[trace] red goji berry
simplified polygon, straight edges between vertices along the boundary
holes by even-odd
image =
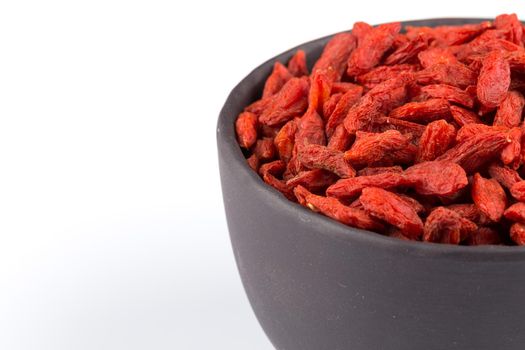
[[[419,141],[419,146],[416,158],[416,162],[421,162],[434,160],[448,149],[455,139],[456,133],[455,128],[444,120],[438,120],[428,124]]]
[[[440,119],[449,119],[450,115],[450,104],[444,99],[430,99],[422,102],[410,102],[393,110],[389,115],[389,117],[399,119],[415,122],[424,123]]]
[[[510,187],[510,192],[513,197],[519,201],[525,202],[525,180],[521,180],[513,184],[511,188]]]
[[[356,76],[364,73],[379,64],[382,57],[388,49],[390,49],[394,41],[395,36],[399,33],[401,27],[401,23],[387,23],[371,29],[367,32],[359,42],[357,47],[351,54],[348,60],[347,74],[350,76]]]
[[[469,220],[463,218],[455,212],[443,207],[439,207],[432,211],[426,220],[424,227],[424,231],[423,240],[429,242],[452,244],[458,244],[462,241],[468,238],[471,234],[477,230],[477,225]]]
[[[462,166],[468,174],[475,172],[477,170],[483,165],[489,162],[501,152],[510,142],[506,133],[504,132],[495,131],[493,132],[486,132],[474,135],[455,145],[437,159],[438,160],[446,160],[454,162]]]
[[[280,90],[278,93],[272,96],[261,113],[258,121],[271,126],[283,123],[303,113],[306,109],[308,105],[308,99],[309,83],[307,78],[291,78]]]
[[[358,86],[348,90],[344,94],[339,100],[333,111],[327,120],[325,128],[326,130],[326,134],[330,137],[334,133],[336,128],[341,124],[347,115],[350,109],[358,102],[362,95],[363,88]]]
[[[492,51],[483,62],[483,65],[479,74],[477,85],[477,95],[480,102],[485,106],[491,108],[497,107],[504,99],[509,89],[511,77],[509,64],[508,62],[499,51]]]
[[[292,78],[292,74],[288,70],[282,63],[276,62],[274,66],[272,74],[268,78],[265,83],[262,96],[263,99],[273,95],[280,91],[286,82]]]
[[[300,77],[306,75],[308,75],[308,71],[305,52],[302,50],[298,50],[292,57],[289,61],[287,66],[288,70],[292,75],[296,77]]]
[[[325,120],[330,117],[334,110],[337,104],[340,100],[343,95],[343,93],[338,92],[340,93],[335,93],[331,95],[329,99],[323,104],[323,111],[322,115]]]
[[[298,129],[296,120],[290,120],[281,128],[277,134],[274,139],[274,144],[277,151],[281,160],[289,162],[292,156],[295,140],[295,135]]]
[[[380,174],[389,173],[399,173],[399,174],[403,173],[403,168],[400,166],[390,166],[388,167],[367,167],[362,169],[358,171],[358,176],[367,176]]]
[[[370,230],[381,231],[384,227],[382,223],[365,212],[365,211],[349,207],[344,205],[335,198],[322,197],[308,192],[304,187],[297,186],[295,190],[297,196],[300,196],[305,206],[314,211],[319,212],[344,224],[359,228]]]
[[[339,199],[351,200],[360,195],[361,191],[366,187],[379,187],[389,189],[405,185],[406,181],[403,174],[391,172],[367,176],[362,176],[340,180],[330,186],[326,190],[326,196],[335,197]]]
[[[519,126],[522,120],[522,115],[523,109],[525,105],[525,98],[520,92],[516,91],[509,91],[504,99],[499,106],[498,110],[494,119],[493,125],[505,126],[509,128],[515,127]]]
[[[507,204],[507,200],[505,192],[499,183],[493,179],[486,179],[480,176],[477,172],[473,177],[471,192],[473,201],[477,208],[491,220],[495,222],[498,222],[502,216],[505,210]]]
[[[346,68],[348,57],[357,45],[355,37],[349,33],[341,33],[334,36],[326,45],[320,57],[315,64],[312,71],[314,73],[319,70],[326,70],[330,72],[332,82],[340,81],[343,74]]]
[[[354,135],[350,135],[346,130],[343,124],[339,124],[336,128],[334,132],[331,136],[328,143],[327,147],[331,149],[336,150],[343,152],[349,148],[354,139]]]
[[[413,238],[419,238],[423,232],[423,223],[414,208],[397,195],[393,193],[377,187],[367,187],[362,190],[360,201],[367,212],[372,216],[382,220],[400,229],[404,235]]]
[[[303,171],[291,178],[286,181],[286,185],[292,188],[301,185],[307,188],[313,192],[320,192],[324,191],[327,187],[334,183],[338,178],[338,176],[328,171],[321,169],[315,169],[313,170]]]
[[[248,149],[252,147],[256,143],[257,139],[257,117],[254,113],[248,112],[244,112],[239,115],[236,121],[236,131],[239,145],[244,148]]]
[[[504,187],[510,190],[514,184],[523,180],[518,173],[518,172],[511,168],[493,163],[488,167],[488,171],[491,177],[500,183]]]
[[[449,161],[429,161],[410,166],[404,173],[406,182],[412,186],[420,195],[427,195],[448,196],[453,195],[463,188],[467,186],[468,180],[465,171],[458,165]]]
[[[525,223],[525,203],[519,202],[512,205],[505,210],[504,214],[505,218],[506,218],[512,221],[518,222]]]
[[[479,210],[475,204],[453,204],[446,207],[448,209],[453,211],[458,214],[462,217],[471,221],[479,225],[487,225],[493,222],[484,214]]]
[[[433,84],[422,87],[421,92],[427,95],[432,98],[445,99],[450,102],[459,104],[469,108],[472,108],[474,105],[474,99],[467,93],[465,91],[454,86],[443,84]]]
[[[354,177],[356,173],[350,164],[344,159],[344,155],[342,152],[330,149],[324,146],[311,144],[305,146],[299,151],[298,158],[299,161],[308,168],[313,169],[324,169],[332,172],[342,178],[347,178]]]
[[[515,223],[511,226],[510,231],[510,238],[518,245],[525,245],[525,224],[519,223]]]
[[[472,246],[479,245],[498,245],[502,243],[501,237],[498,231],[489,227],[479,227],[478,229],[470,234],[465,243]]]
[[[463,126],[469,124],[481,124],[481,121],[477,115],[473,112],[469,110],[462,108],[458,106],[451,105],[450,107],[450,111],[453,119],[459,126]]]
[[[390,130],[383,133],[371,133],[357,132],[355,141],[351,148],[344,155],[345,159],[352,164],[361,166],[368,165],[368,166],[380,163],[384,158],[390,156],[392,152],[400,150],[407,147],[409,143],[409,140],[399,132],[394,130]]]

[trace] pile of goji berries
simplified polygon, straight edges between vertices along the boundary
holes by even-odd
[[[522,114],[525,103],[525,28],[515,15],[499,15],[494,21],[459,26],[407,27],[401,34],[401,23],[390,23],[374,27],[362,22],[356,23],[350,33],[338,34],[331,39],[309,73],[304,52],[299,50],[286,65],[277,62],[265,84],[261,99],[246,107],[236,121],[237,137],[251,167],[261,175],[264,181],[292,200],[345,224],[403,239],[466,245],[495,244],[525,244],[525,141]]]

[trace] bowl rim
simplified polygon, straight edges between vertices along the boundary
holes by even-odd
[[[255,68],[238,83],[230,92],[219,114],[216,131],[218,150],[229,162],[229,168],[249,180],[254,190],[262,192],[268,200],[274,201],[284,211],[303,220],[307,220],[317,227],[326,227],[325,231],[316,233],[325,235],[345,243],[350,243],[354,241],[394,250],[403,250],[408,254],[428,256],[443,256],[451,258],[458,258],[479,261],[490,261],[495,262],[525,259],[525,246],[510,246],[492,245],[466,246],[437,243],[404,240],[379,234],[375,232],[356,228],[345,225],[333,219],[307,209],[299,204],[286,199],[280,192],[265,183],[256,172],[249,167],[236,139],[234,124],[237,114],[233,110],[239,95],[261,81],[258,79],[267,76],[262,72],[268,72],[276,61],[283,61],[291,56],[298,49],[306,49],[325,44],[335,33],[296,46],[269,59]],[[424,21],[427,26],[429,22],[433,25],[449,25],[471,23],[476,23],[491,19],[481,18],[459,18],[436,18],[405,21],[401,22],[403,26],[410,25],[417,25]]]

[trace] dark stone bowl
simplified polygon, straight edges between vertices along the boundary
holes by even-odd
[[[253,71],[233,89],[220,114],[217,131],[220,170],[227,220],[236,261],[248,297],[261,325],[276,348],[284,350],[333,350],[340,349],[363,350],[523,350],[525,346],[525,248],[501,246],[468,247],[404,241],[349,227],[295,204],[267,185],[247,165],[235,138],[234,121],[242,108],[259,97],[265,80],[276,60],[285,61],[299,48],[304,49],[310,62],[316,60],[329,36],[302,45],[273,58]],[[433,19],[404,23],[415,25],[460,24],[480,21],[480,19]]]

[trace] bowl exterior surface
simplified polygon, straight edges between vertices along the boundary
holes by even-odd
[[[276,191],[266,185],[247,165],[235,140],[234,120],[243,107],[258,98],[264,82],[276,60],[287,61],[297,47],[265,63],[250,74],[232,91],[220,115],[217,132],[220,171],[227,221],[237,265],[247,294],[257,318],[275,347],[282,350],[445,350],[450,349],[473,350],[521,350],[525,348],[525,250],[515,247],[454,247],[414,242],[406,242],[347,227],[288,201]],[[316,60],[328,38],[323,38],[298,46],[306,51],[310,63]],[[457,24],[480,21],[480,19],[437,19],[404,23],[418,25]]]

